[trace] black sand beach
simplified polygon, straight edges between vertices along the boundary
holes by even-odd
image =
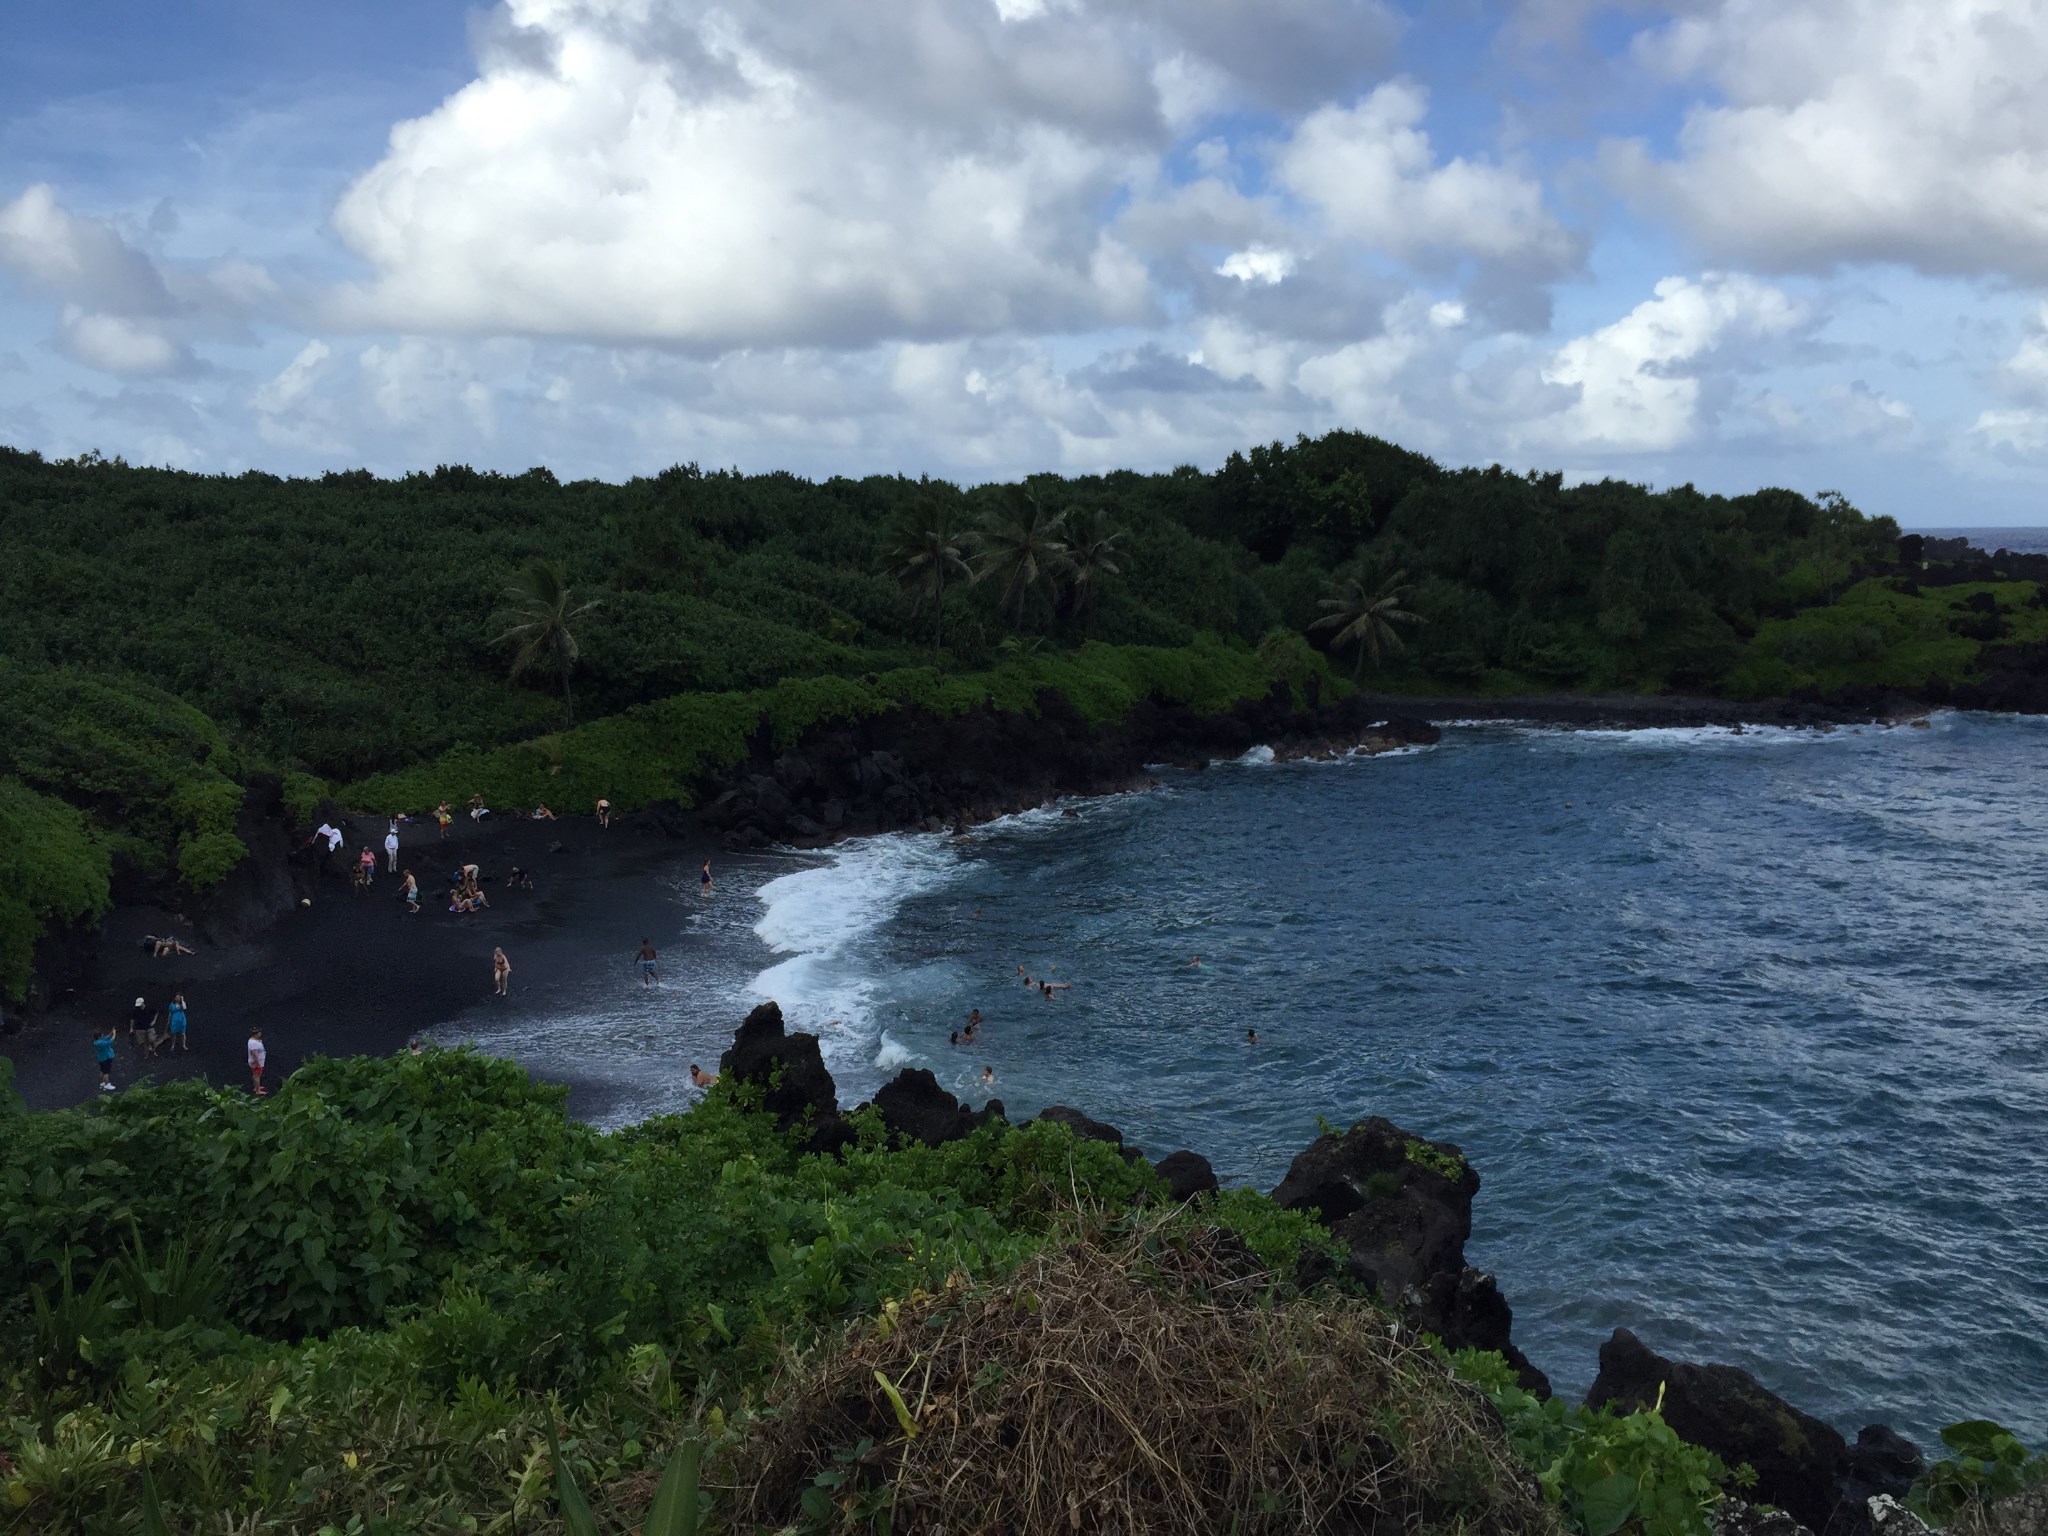
[[[359,817],[342,824],[348,851],[368,845],[380,854],[380,871],[366,896],[333,872],[323,874],[313,899],[252,942],[165,959],[152,958],[142,936],[172,932],[194,944],[191,927],[158,907],[117,906],[105,919],[95,986],[74,993],[0,1045],[14,1063],[17,1089],[32,1109],[58,1107],[94,1097],[98,1078],[89,1036],[109,1020],[119,1026],[115,1081],[123,1089],[146,1077],[202,1076],[217,1084],[246,1084],[245,1043],[251,1027],[264,1029],[273,1084],[313,1055],[384,1054],[403,1049],[411,1037],[492,999],[491,950],[502,945],[513,965],[512,988],[565,966],[588,967],[594,954],[614,956],[622,979],[631,979],[642,933],[674,927],[674,881],[710,854],[729,862],[694,821],[625,816],[603,830],[588,816],[538,822],[491,816],[476,824],[461,816],[442,842],[430,821],[402,827],[399,865],[421,877],[422,911],[409,916],[400,897],[402,879],[382,871],[383,820]],[[157,1009],[181,991],[190,1011],[191,1052],[145,1060],[126,1032],[128,1012],[137,995]],[[490,909],[472,915],[447,912],[446,875],[467,861],[479,864]],[[665,974],[674,979],[687,968],[688,957],[662,946]],[[515,864],[532,873],[533,890],[509,890],[505,879]]]

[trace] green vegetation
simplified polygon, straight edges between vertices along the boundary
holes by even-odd
[[[1977,1529],[1994,1504],[2048,1483],[2048,1453],[2031,1453],[2015,1435],[1991,1420],[1975,1420],[1952,1424],[1941,1431],[1942,1442],[1955,1454],[1930,1466],[1915,1483],[1907,1501],[1908,1507],[1936,1528],[1963,1531]]]
[[[418,1532],[683,1530],[745,1531],[748,1510],[816,1531],[888,1531],[892,1511],[940,1507],[950,1468],[1003,1454],[1009,1423],[1044,1478],[1009,1483],[1016,1498],[1105,1486],[1098,1473],[1141,1464],[1118,1413],[1095,1414],[1033,1386],[1078,1372],[1146,1416],[1148,1442],[1194,1449],[1173,1475],[1132,1474],[1116,1484],[1127,1513],[1203,1510],[1190,1528],[1295,1529],[1308,1511],[1360,1496],[1367,1473],[1384,1507],[1414,1510],[1418,1529],[1690,1536],[1721,1475],[1710,1457],[1674,1441],[1655,1414],[1618,1418],[1526,1402],[1497,1356],[1459,1356],[1456,1373],[1485,1389],[1498,1420],[1436,1352],[1394,1336],[1375,1304],[1337,1288],[1300,1295],[1285,1278],[1327,1232],[1246,1189],[1227,1191],[1193,1213],[1165,1202],[1152,1170],[1054,1124],[990,1125],[945,1148],[890,1148],[871,1113],[856,1117],[859,1142],[837,1157],[809,1156],[727,1084],[690,1112],[604,1135],[563,1116],[561,1091],[467,1051],[310,1063],[265,1101],[184,1081],[72,1110],[30,1115],[0,1091],[0,1525],[35,1531],[177,1530]],[[685,1497],[700,1442],[703,1498]]]
[[[1755,1480],[1748,1468],[1731,1471],[1712,1453],[1681,1440],[1662,1418],[1660,1406],[1626,1415],[1567,1404],[1561,1397],[1542,1402],[1519,1385],[1513,1371],[1498,1354],[1466,1350],[1451,1358],[1457,1375],[1479,1387],[1494,1404],[1518,1453],[1534,1470],[1547,1499],[1562,1508],[1584,1536],[1712,1536],[1711,1511],[1727,1486],[1744,1487]]]
[[[1771,489],[1736,497],[1441,466],[1382,440],[1344,431],[1233,455],[1216,472],[1050,476],[968,489],[900,477],[814,481],[680,466],[620,485],[444,467],[386,482],[358,470],[307,480],[205,476],[0,450],[0,718],[24,725],[0,743],[0,773],[79,809],[109,852],[156,878],[201,890],[224,879],[244,853],[234,827],[240,789],[260,774],[280,777],[293,815],[308,815],[327,786],[357,784],[369,810],[480,791],[507,803],[606,795],[620,806],[689,795],[697,775],[737,760],[754,729],[856,717],[898,701],[962,707],[963,690],[1029,709],[1037,687],[1082,689],[1091,719],[1169,663],[1113,659],[1188,653],[1182,697],[1242,698],[1256,671],[1285,676],[1300,699],[1329,682],[1322,647],[1394,694],[1694,690],[1747,698],[1813,689],[1963,685],[1984,673],[1986,648],[2048,637],[2038,570],[1985,568],[1981,585],[1944,587],[1888,519],[1866,519],[1839,497]]]

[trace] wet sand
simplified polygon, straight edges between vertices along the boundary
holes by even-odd
[[[313,1055],[390,1054],[413,1037],[493,999],[491,950],[502,945],[513,965],[511,992],[564,967],[590,968],[593,955],[614,956],[623,981],[638,975],[634,957],[643,934],[654,934],[668,978],[685,971],[689,954],[670,949],[676,924],[676,882],[710,855],[723,867],[731,862],[693,821],[676,837],[643,817],[616,817],[607,831],[588,818],[536,822],[490,817],[477,824],[462,816],[443,842],[430,822],[401,828],[400,867],[421,876],[422,911],[409,916],[400,897],[402,879],[380,870],[368,894],[357,895],[344,877],[323,875],[311,905],[288,914],[252,943],[159,960],[148,954],[141,936],[169,931],[194,944],[190,928],[157,907],[116,907],[104,921],[95,985],[67,995],[57,1007],[0,1044],[15,1065],[16,1087],[31,1108],[52,1108],[96,1097],[97,1069],[89,1037],[109,1020],[119,1025],[114,1080],[123,1089],[143,1079],[201,1076],[216,1084],[248,1084],[244,1045],[252,1026],[264,1029],[272,1084]],[[158,1009],[181,990],[189,1006],[191,1050],[144,1060],[125,1023],[137,995]],[[446,911],[446,875],[466,861],[479,864],[490,908],[472,915]],[[368,844],[380,854],[384,823],[357,817],[345,826],[348,849]],[[505,879],[515,863],[532,873],[533,890],[509,890]],[[572,1109],[586,1110],[596,1086],[572,1084]]]

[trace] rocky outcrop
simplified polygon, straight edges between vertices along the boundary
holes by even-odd
[[[1385,745],[1437,740],[1436,728],[1416,719],[1379,727],[1376,714],[1351,700],[1327,709],[1296,710],[1284,685],[1215,716],[1154,700],[1140,701],[1121,722],[1101,726],[1088,721],[1064,694],[1042,689],[1032,714],[986,707],[949,717],[903,707],[857,722],[836,722],[812,729],[793,748],[759,738],[748,760],[714,794],[706,815],[730,848],[780,843],[814,845],[856,834],[915,828],[939,832],[1044,803],[1065,794],[1096,794],[1128,789],[1146,782],[1146,765],[1165,761],[1198,763],[1293,739]]]
[[[219,885],[199,896],[192,913],[195,932],[208,943],[224,946],[247,942],[296,906],[303,882],[295,876],[294,844],[286,828],[281,779],[262,775],[248,785],[234,830],[249,852]]]
[[[1882,1425],[1863,1429],[1853,1450],[1835,1429],[1795,1408],[1738,1367],[1674,1362],[1656,1354],[1626,1329],[1618,1329],[1600,1350],[1598,1375],[1586,1400],[1589,1406],[1611,1406],[1624,1413],[1662,1401],[1662,1416],[1678,1435],[1713,1452],[1731,1467],[1746,1463],[1757,1473],[1750,1497],[1786,1510],[1819,1536],[1873,1536],[1868,1504],[1875,1495],[1903,1496],[1923,1465],[1917,1447]]]
[[[1457,1146],[1418,1138],[1378,1116],[1339,1134],[1324,1133],[1296,1158],[1272,1198],[1286,1209],[1316,1212],[1348,1250],[1345,1270],[1398,1312],[1412,1328],[1437,1335],[1451,1348],[1473,1347],[1500,1351],[1529,1390],[1548,1397],[1549,1381],[1510,1341],[1512,1313],[1491,1277],[1465,1264],[1464,1247],[1471,1231],[1471,1208],[1481,1180]]]
[[[1154,1171],[1166,1182],[1169,1198],[1178,1203],[1183,1203],[1217,1192],[1220,1184],[1208,1159],[1192,1151],[1182,1150],[1170,1154],[1154,1165]]]
[[[878,1090],[872,1103],[891,1135],[900,1142],[937,1146],[961,1140],[987,1122],[1004,1118],[1000,1100],[992,1100],[981,1111],[973,1111],[940,1086],[928,1069],[905,1069]]]
[[[719,1058],[720,1075],[736,1082],[758,1086],[762,1091],[762,1105],[785,1131],[803,1122],[812,1125],[814,1144],[828,1128],[840,1126],[835,1083],[823,1063],[818,1038],[808,1033],[787,1033],[780,1007],[770,1000],[753,1009],[735,1033],[732,1046]]]

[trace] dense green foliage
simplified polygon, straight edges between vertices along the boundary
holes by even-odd
[[[562,1115],[561,1090],[532,1083],[518,1067],[463,1052],[313,1063],[264,1101],[185,1080],[77,1110],[0,1118],[0,1317],[9,1377],[0,1442],[23,1447],[5,1497],[39,1528],[117,1528],[147,1462],[168,1511],[258,1514],[282,1526],[305,1506],[384,1519],[386,1530],[454,1530],[479,1509],[532,1507],[543,1491],[535,1445],[556,1393],[580,1433],[575,1450],[601,1480],[637,1466],[656,1442],[679,1435],[695,1394],[732,1394],[765,1377],[792,1347],[895,1296],[1000,1272],[1038,1246],[1077,1205],[1115,1211],[1157,1191],[1151,1171],[1053,1125],[991,1126],[950,1147],[885,1150],[874,1122],[841,1159],[809,1158],[721,1087],[693,1112],[605,1136]],[[1236,1196],[1212,1213],[1284,1266],[1317,1229],[1255,1197]]]
[[[1543,1490],[1587,1536],[1712,1536],[1711,1512],[1726,1487],[1754,1480],[1746,1469],[1729,1470],[1714,1454],[1681,1440],[1655,1407],[1625,1415],[1568,1403],[1560,1397],[1542,1401],[1521,1387],[1509,1365],[1498,1354],[1466,1350],[1452,1358],[1458,1375],[1484,1390],[1500,1413],[1516,1449],[1535,1472]]]
[[[742,761],[756,732],[765,732],[778,747],[790,747],[813,725],[857,721],[906,704],[946,717],[982,706],[1035,714],[1042,689],[1061,693],[1092,723],[1120,720],[1142,697],[1171,700],[1211,714],[1285,683],[1300,700],[1312,682],[1326,700],[1344,690],[1302,638],[1282,631],[1252,650],[1207,639],[1176,649],[1088,644],[1073,652],[1022,656],[985,671],[951,676],[926,665],[858,678],[829,676],[792,679],[752,692],[683,694],[557,733],[490,750],[461,748],[406,770],[372,777],[345,790],[349,802],[376,811],[424,810],[444,798],[460,801],[480,792],[493,805],[525,807],[544,802],[581,811],[602,794],[623,809],[666,800],[692,805],[694,785]]]
[[[76,922],[96,915],[107,906],[109,897],[109,857],[104,842],[86,825],[84,817],[68,804],[32,790],[16,779],[0,777],[0,999],[22,997],[29,980],[35,943],[48,924]]]
[[[897,1301],[995,1282],[1028,1256],[1159,1197],[1152,1170],[1054,1124],[990,1125],[945,1148],[887,1148],[878,1122],[857,1116],[860,1143],[834,1158],[811,1156],[724,1085],[691,1112],[605,1135],[564,1117],[561,1090],[531,1082],[520,1068],[463,1051],[309,1063],[267,1101],[183,1081],[72,1110],[28,1115],[0,1085],[0,1437],[0,1526],[39,1530],[144,1530],[144,1478],[169,1528],[401,1532],[552,1529],[565,1469],[609,1529],[637,1524],[671,1449],[693,1435],[729,1447],[788,1363],[862,1318],[886,1330]],[[1647,1413],[1620,1418],[1529,1400],[1495,1357],[1464,1355],[1454,1365],[1489,1394],[1550,1497],[1587,1536],[1690,1536],[1724,1473]],[[1330,1238],[1313,1220],[1234,1189],[1192,1212],[1155,1210],[1144,1222],[1231,1229],[1278,1275]]]
[[[1941,1439],[1953,1454],[1927,1468],[1908,1495],[1907,1506],[1937,1528],[1960,1527],[1973,1517],[1982,1515],[1996,1503],[2048,1482],[2048,1453],[2032,1453],[2016,1436],[1995,1421],[1973,1420],[1950,1425],[1941,1431]]]
[[[94,459],[55,463],[0,447],[0,772],[83,810],[115,854],[192,888],[218,883],[244,854],[233,823],[239,785],[259,771],[282,775],[294,815],[309,815],[328,783],[357,783],[369,808],[422,807],[445,793],[519,802],[688,798],[696,776],[735,761],[753,729],[855,718],[903,699],[954,709],[972,694],[1029,707],[1037,686],[1083,691],[1092,718],[1157,686],[1227,703],[1278,663],[1299,689],[1310,642],[1394,693],[1706,690],[1741,697],[1858,686],[1912,689],[1973,678],[1988,645],[2048,637],[2040,583],[1989,570],[1982,587],[1915,587],[1890,519],[1866,519],[1839,497],[1769,489],[1733,498],[1493,469],[1452,471],[1376,438],[1345,432],[1234,454],[1217,472],[1051,476],[969,489],[894,476],[824,481],[679,467],[619,485],[446,467],[390,481],[351,471],[308,480],[200,476]],[[1384,624],[1315,626],[1399,587]],[[588,724],[561,732],[571,706]]]

